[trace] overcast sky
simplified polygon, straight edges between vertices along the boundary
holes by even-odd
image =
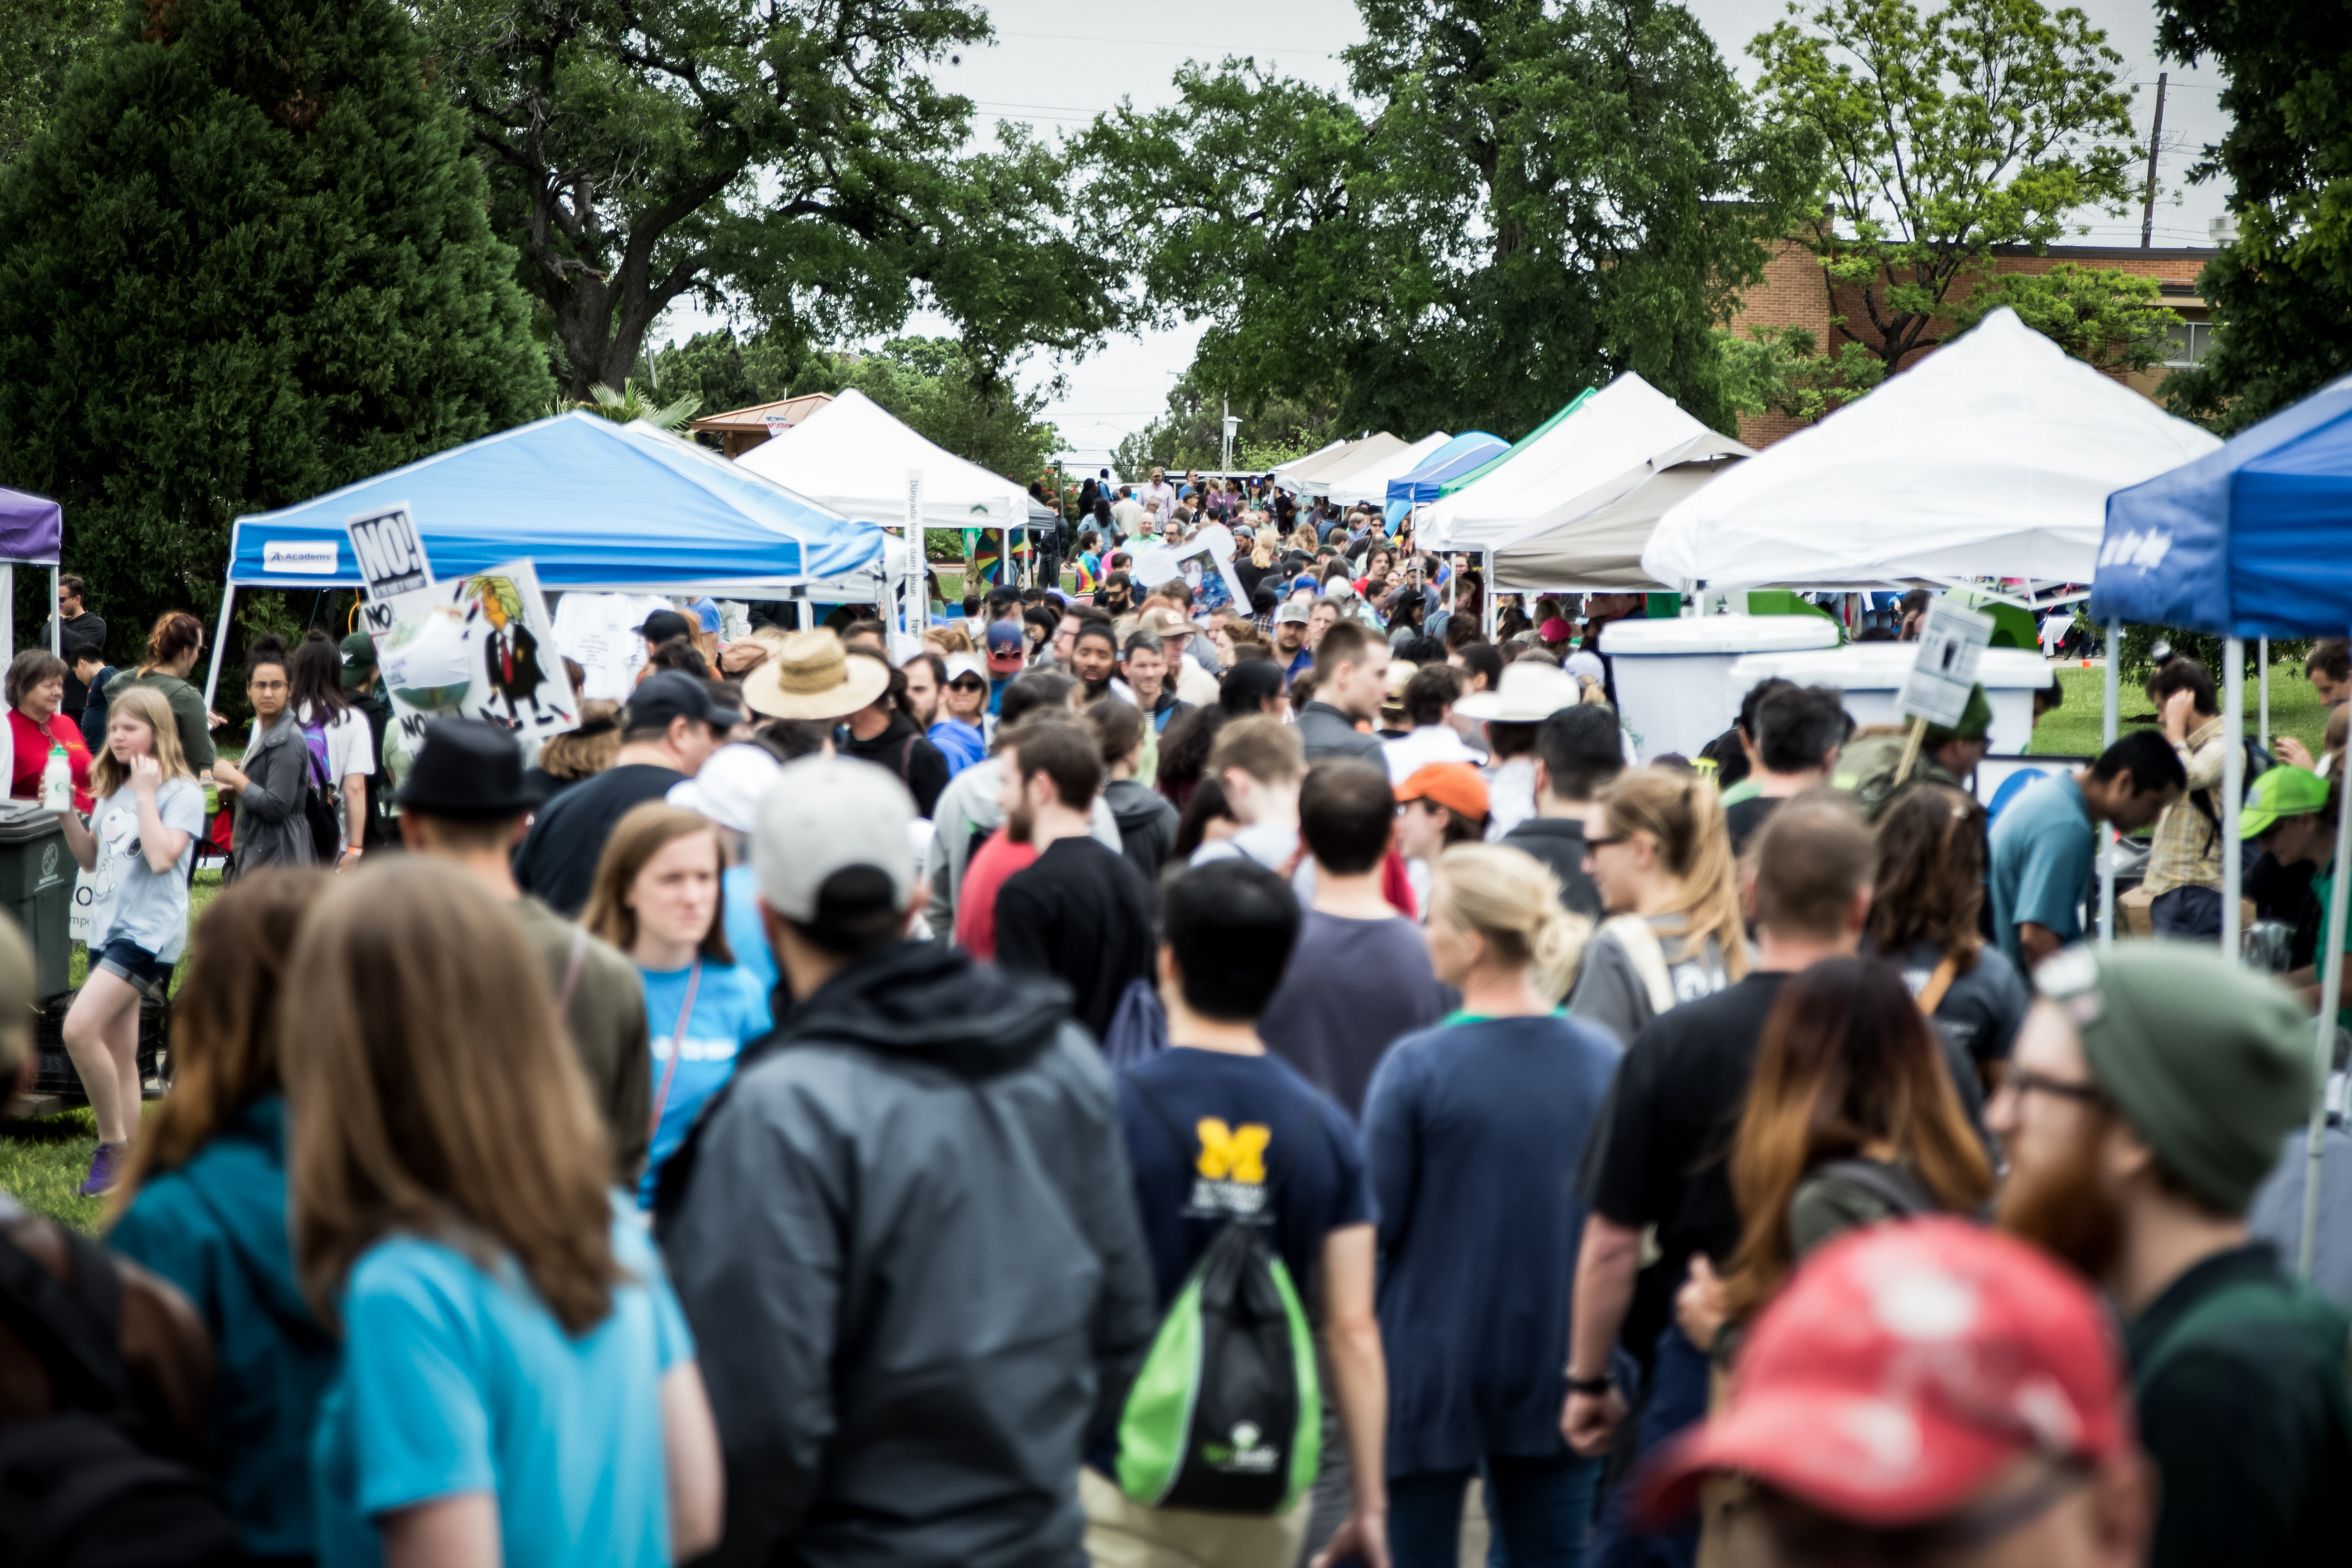
[[[1339,51],[1363,37],[1354,0],[1191,0],[1181,7],[1148,0],[990,0],[998,41],[937,71],[940,84],[972,99],[982,115],[979,129],[992,138],[996,119],[1027,120],[1047,134],[1075,131],[1126,98],[1143,109],[1173,103],[1172,73],[1184,61],[1250,54],[1288,74],[1337,89],[1345,85]],[[1107,448],[1164,411],[1168,389],[1192,359],[1197,329],[1114,338],[1085,359],[1069,363],[1032,362],[1033,382],[1066,371],[1069,391],[1046,411],[1073,448]],[[2183,177],[2197,151],[2221,132],[2218,71],[2166,66],[2170,72],[2154,240],[2158,247],[2209,245],[2208,223],[2222,212],[2222,193],[2215,183],[2184,187]],[[2082,6],[2126,59],[2125,77],[2140,85],[2133,113],[2143,145],[2149,128],[2158,74],[2152,7],[2137,0],[2082,0]],[[1685,0],[1745,81],[1755,76],[1745,45],[1783,14],[1781,0]],[[2120,221],[2088,214],[2091,232],[2072,243],[2137,245],[2141,224],[2137,211]],[[665,316],[656,336],[682,339],[704,324],[683,308]],[[952,329],[942,319],[918,319],[909,330],[936,333]]]

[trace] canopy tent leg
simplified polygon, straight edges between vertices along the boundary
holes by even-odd
[[[53,566],[50,571],[50,597],[51,613],[48,620],[50,633],[50,651],[52,654],[62,656],[62,633],[61,614],[58,607],[61,575],[60,568]],[[11,592],[11,607],[13,614],[13,592]]]
[[[2106,629],[2102,730],[2102,750],[2113,746],[2117,738],[2119,706],[2118,675],[2121,622],[2110,622]],[[2116,899],[2114,852],[2116,831],[2109,826],[2102,840],[2099,861],[2100,902],[2099,943],[2102,949],[2112,946],[2115,936]]]
[[[225,655],[226,633],[233,610],[235,588],[233,582],[225,585],[219,622],[214,639],[205,695],[205,706],[208,713],[215,711],[217,685]]]
[[[2318,1084],[2307,1128],[2305,1182],[2297,1264],[2298,1277],[2309,1281],[2314,1266],[2328,1080],[2334,1066],[2334,1047],[2342,997],[2344,942],[2333,934],[2343,932],[2347,903],[2346,862],[2347,842],[2352,842],[2352,789],[2340,789],[2341,803],[2326,917],[2331,936],[2321,960],[2322,991],[2320,1010],[2315,1023],[2315,1076]]]
[[[2271,728],[2270,722],[2270,693],[2271,658],[2267,635],[2258,639],[2259,727],[2259,743],[2266,753],[2270,747]]]
[[[1499,622],[1496,594],[1494,591],[1495,567],[1494,550],[1488,549],[1480,553],[1482,566],[1481,587],[1481,612],[1482,635],[1490,643],[1493,640]]]
[[[0,646],[5,646],[10,657],[15,653],[14,596],[14,565],[0,564]]]
[[[2222,785],[2224,798],[2221,817],[2221,952],[2233,962],[2241,956],[2242,923],[2240,904],[2242,873],[2240,834],[2245,759],[2244,751],[2242,640],[2233,636],[2224,640],[2226,670],[2225,753]]]

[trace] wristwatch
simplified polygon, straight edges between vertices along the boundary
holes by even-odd
[[[1580,1378],[1570,1375],[1566,1378],[1566,1386],[1570,1395],[1581,1395],[1591,1396],[1599,1396],[1607,1395],[1614,1386],[1612,1379],[1605,1375],[1585,1378]]]

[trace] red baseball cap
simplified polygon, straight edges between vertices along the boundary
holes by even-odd
[[[1706,1475],[1727,1472],[1751,1477],[1818,1511],[1867,1528],[1895,1528],[1928,1521],[1958,1509],[2007,1464],[2027,1453],[2096,1463],[2129,1449],[2136,1437],[2120,1351],[2109,1315],[2080,1279],[2028,1243],[1952,1218],[1873,1226],[1830,1244],[1805,1263],[1759,1316],[1738,1363],[1727,1408],[1676,1439],[1638,1479],[1637,1508],[1654,1521],[1686,1513]]]

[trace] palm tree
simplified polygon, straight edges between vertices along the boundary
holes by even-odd
[[[666,431],[679,431],[698,409],[701,399],[698,393],[691,393],[666,405],[647,403],[633,378],[628,378],[619,392],[601,383],[590,386],[592,402],[559,400],[551,406],[555,414],[582,409],[622,423],[646,421]]]

